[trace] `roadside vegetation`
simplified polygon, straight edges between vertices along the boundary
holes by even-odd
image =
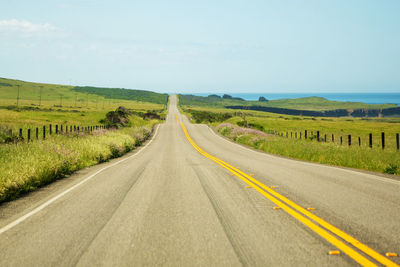
[[[400,174],[400,157],[399,152],[393,149],[389,149],[383,150],[379,148],[369,148],[365,146],[359,147],[357,144],[350,147],[329,142],[318,142],[314,140],[307,140],[282,137],[274,134],[266,134],[265,132],[242,127],[228,123],[223,123],[216,126],[217,131],[222,135],[229,138],[234,141],[266,152],[291,158],[332,165],[356,168],[391,174]]]
[[[55,135],[50,136],[48,139],[35,141],[29,143],[21,142],[0,145],[0,202],[10,200],[15,198],[21,194],[34,190],[39,187],[66,176],[80,169],[107,161],[112,158],[118,157],[132,150],[143,143],[150,135],[154,126],[160,120],[147,120],[137,116],[133,115],[129,117],[128,127],[117,129],[118,127],[107,129],[95,130],[89,134],[84,132]]]
[[[58,125],[75,125],[83,127],[97,124],[104,118],[109,111],[114,110],[121,106],[125,107],[133,113],[141,117],[147,113],[159,114],[161,119],[165,116],[167,105],[166,95],[147,91],[135,90],[128,96],[132,97],[128,99],[118,99],[123,97],[118,92],[124,89],[116,89],[89,87],[82,88],[90,88],[90,92],[79,92],[72,90],[75,87],[61,85],[36,83],[0,78],[0,128],[6,128],[16,134],[22,128],[25,135],[28,128],[32,130],[36,127],[48,126],[49,124]],[[134,100],[146,94],[149,102]],[[100,96],[105,89],[108,94],[107,96]],[[111,93],[114,89],[116,93],[115,96]]]
[[[108,89],[102,88],[98,89],[91,87],[80,92],[71,86],[33,83],[0,78],[0,203],[6,201],[14,199],[23,194],[34,190],[53,181],[67,176],[80,169],[118,157],[141,145],[151,134],[155,125],[163,120],[166,114],[167,102],[166,95],[137,90],[124,99],[119,92],[123,89],[117,89],[115,95]],[[48,131],[45,140],[33,138],[27,143],[26,134],[29,128],[33,134],[35,128],[49,127],[50,124],[54,125],[73,126],[80,126],[81,131],[65,131],[50,135]],[[88,126],[102,125],[102,127],[88,132]],[[23,136],[19,136],[19,129],[23,130]],[[147,102],[141,101],[141,97],[145,97]]]
[[[400,153],[396,146],[396,134],[400,133],[400,118],[393,117],[381,118],[326,118],[283,115],[264,112],[244,110],[232,110],[210,106],[194,105],[184,106],[180,98],[181,110],[195,123],[206,123],[212,126],[222,135],[236,142],[270,153],[287,157],[332,165],[362,169],[390,174],[400,174]],[[382,149],[381,135],[383,131],[385,135],[385,149]],[[369,133],[373,135],[373,147],[369,147]],[[352,141],[351,147],[348,144],[348,135],[351,135]],[[306,140],[304,137],[306,129],[308,135]],[[319,132],[319,141],[317,141],[317,132]]]

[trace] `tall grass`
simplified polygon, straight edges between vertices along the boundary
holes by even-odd
[[[21,194],[34,190],[57,179],[62,178],[72,173],[77,170],[118,157],[132,150],[150,136],[151,131],[156,121],[149,121],[138,123],[133,127],[120,130],[98,130],[89,135],[83,133],[67,135],[55,135],[43,141],[37,141],[29,143],[23,143],[3,145],[0,146],[0,203],[6,201],[14,199]]]
[[[318,118],[295,116],[263,117],[252,116],[246,116],[246,122],[249,126],[261,129],[267,132],[276,132],[291,136],[295,137],[296,132],[299,139],[301,133],[303,139],[306,129],[308,133],[308,137],[315,136],[319,130],[321,138],[323,140],[326,134],[327,138],[327,142],[332,142],[332,133],[334,136],[334,142],[340,146],[340,137],[343,137],[343,145],[347,142],[348,135],[352,135],[352,144],[358,146],[358,136],[361,140],[361,146],[368,148],[369,138],[370,132],[373,137],[373,147],[381,147],[381,133],[385,132],[386,150],[392,151],[396,150],[396,134],[400,132],[400,120],[396,118],[372,119],[371,120],[356,118]],[[243,126],[243,117],[234,116],[226,121],[233,124]]]
[[[335,143],[331,143],[319,142],[301,139],[292,139],[269,134],[268,135],[263,132],[255,130],[251,130],[228,123],[223,123],[215,127],[221,134],[239,143],[244,144],[263,151],[274,154],[288,157],[326,164],[340,166],[356,168],[385,173],[400,174],[400,152],[393,150],[389,151],[376,148],[372,149],[365,147],[352,146],[354,147],[341,146]]]

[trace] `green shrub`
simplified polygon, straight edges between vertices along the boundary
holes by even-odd
[[[188,112],[189,112],[196,123],[205,123],[222,122],[232,117],[232,114],[228,113],[215,113],[206,111],[188,110]]]
[[[394,164],[390,164],[384,169],[383,173],[390,174],[397,174],[398,170],[398,165]]]

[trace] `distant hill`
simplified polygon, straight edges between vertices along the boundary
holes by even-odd
[[[138,101],[159,104],[166,104],[168,95],[142,90],[135,90],[115,88],[85,87],[76,87],[63,85],[29,82],[12,79],[0,78],[0,106],[11,106],[16,104],[18,96],[18,88],[19,90],[19,104],[21,105],[38,106],[41,100],[43,105],[44,102],[56,105],[84,106],[89,102],[92,106],[103,100],[108,102],[109,99]]]
[[[92,87],[86,86],[84,87],[73,87],[71,90],[82,93],[87,93],[102,96],[107,99],[116,99],[131,100],[161,104],[165,104],[167,102],[168,94],[162,94],[149,91],[132,89],[114,88],[110,88]]]
[[[289,99],[284,99],[264,101],[248,101],[237,99],[229,99],[212,96],[205,97],[190,95],[179,95],[179,101],[180,105],[189,106],[208,106],[215,107],[238,106],[248,107],[253,106],[276,108],[316,111],[324,111],[340,109],[348,110],[365,109],[379,109],[394,108],[399,107],[395,104],[369,104],[357,102],[351,102],[333,101],[320,97],[309,97]]]

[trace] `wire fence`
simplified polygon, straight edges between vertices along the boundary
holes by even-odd
[[[322,133],[319,131],[312,131],[305,130],[301,131],[288,131],[284,132],[270,131],[268,132],[274,134],[287,138],[308,140],[327,143],[328,142],[334,143],[339,145],[356,146],[367,146],[371,148],[375,147],[379,147],[383,149],[391,148],[400,149],[400,145],[399,132],[393,135],[387,136],[384,131],[378,136],[371,133],[365,136],[360,136],[349,134],[343,135]]]
[[[53,135],[66,134],[64,135],[72,134],[87,133],[91,133],[96,130],[104,129],[108,129],[109,127],[105,125],[92,125],[88,126],[76,125],[57,125],[50,124],[48,125],[44,125],[39,127],[17,128],[17,132],[11,128],[7,129],[4,134],[8,136],[9,140],[6,140],[5,143],[20,142],[31,142],[37,140],[45,140]]]

